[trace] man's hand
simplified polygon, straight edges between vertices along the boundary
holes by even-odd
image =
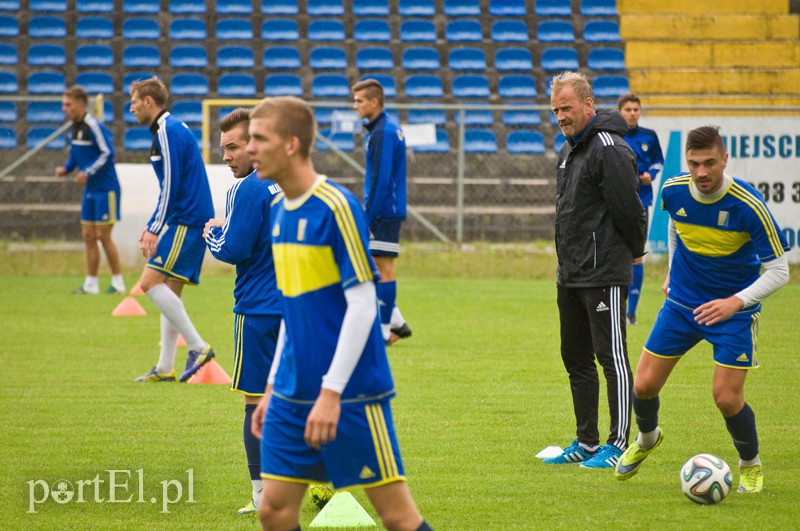
[[[60,166],[55,169],[55,175],[58,177],[63,177],[67,175],[67,172],[65,167],[64,166]]]
[[[341,399],[341,395],[334,391],[323,388],[320,393],[307,419],[304,436],[307,444],[317,450],[323,445],[336,439],[336,431],[341,411],[340,403]]]
[[[727,319],[743,308],[744,302],[735,295],[724,299],[718,299],[705,303],[694,310],[695,320],[698,324],[710,326]]]
[[[203,234],[203,238],[205,239],[209,232],[212,227],[220,227],[224,226],[224,222],[220,220],[212,218],[208,220],[204,227]]]
[[[150,232],[146,229],[144,229],[140,237],[139,242],[139,247],[142,253],[145,258],[150,259],[154,254],[156,250],[158,241],[158,236]]]
[[[259,402],[251,417],[251,432],[256,438],[261,439],[262,435],[264,419],[267,411],[271,395],[271,385],[268,385],[264,395]]]
[[[646,185],[650,185],[652,181],[652,177],[650,173],[648,172],[643,172],[639,177],[640,180],[642,184]]]
[[[667,274],[664,282],[661,289],[666,299],[668,296],[668,291],[670,278],[669,271]]]
[[[80,171],[76,174],[75,178],[75,182],[79,184],[84,184],[87,182],[87,178],[86,174],[82,171]]]

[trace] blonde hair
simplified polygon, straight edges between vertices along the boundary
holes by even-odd
[[[151,97],[156,105],[161,108],[166,107],[169,96],[168,90],[162,81],[157,77],[153,77],[148,79],[132,82],[130,90],[131,95],[138,93],[139,98],[143,99],[147,97]]]
[[[593,98],[593,93],[591,85],[586,79],[584,75],[578,72],[566,71],[552,77],[550,84],[551,95],[566,86],[572,86],[577,96],[582,100],[589,98]]]
[[[273,126],[276,133],[281,137],[287,139],[297,137],[300,143],[299,152],[302,158],[309,158],[316,135],[316,122],[311,108],[301,99],[291,96],[267,97],[250,112],[250,119],[268,118],[273,119]]]

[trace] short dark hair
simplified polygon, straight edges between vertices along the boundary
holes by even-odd
[[[159,78],[154,76],[148,79],[137,81],[132,83],[130,89],[130,94],[138,93],[139,97],[143,99],[147,97],[151,97],[156,105],[161,108],[165,107],[169,97],[169,93],[164,83]]]
[[[89,99],[85,90],[82,86],[78,85],[73,85],[65,90],[64,95],[69,98],[81,101],[86,105]]]
[[[233,130],[236,126],[244,125],[245,137],[249,139],[248,128],[250,117],[250,113],[251,109],[239,107],[222,118],[219,123],[220,131],[224,133]]]
[[[308,159],[313,148],[314,140],[316,136],[316,123],[312,109],[300,98],[289,96],[278,96],[274,97],[268,97],[261,101],[250,113],[250,120],[265,118],[273,119],[273,128],[280,137],[286,139],[297,137],[300,143],[299,153],[303,159]]]
[[[379,81],[371,78],[367,78],[355,84],[352,88],[353,93],[364,91],[367,98],[372,99],[378,99],[381,106],[384,104],[384,90]]]
[[[691,130],[688,134],[685,148],[686,152],[693,150],[716,148],[722,153],[726,152],[725,145],[719,132],[720,126],[708,125]]]
[[[641,101],[639,97],[634,93],[628,93],[623,95],[619,98],[617,103],[618,105],[618,109],[622,109],[625,104],[632,102],[637,103],[641,108]]]

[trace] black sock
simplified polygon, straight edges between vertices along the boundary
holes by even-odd
[[[261,472],[260,457],[260,440],[253,435],[251,431],[251,426],[252,416],[257,406],[256,404],[245,404],[245,414],[243,426],[243,436],[244,444],[251,480],[257,480],[261,479],[260,472]]]
[[[725,418],[726,425],[741,459],[746,461],[754,459],[759,454],[758,440],[755,421],[755,416],[753,411],[746,402],[744,406],[740,412],[731,417]]]
[[[633,395],[633,407],[635,414],[637,424],[640,432],[646,433],[654,431],[658,426],[658,413],[660,405],[659,397],[657,396],[651,399],[640,399]]]
[[[416,531],[433,531],[433,530],[425,520],[423,520],[423,521]]]

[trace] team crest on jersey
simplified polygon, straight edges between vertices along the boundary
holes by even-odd
[[[642,143],[641,146],[641,148],[643,152],[647,152],[649,149],[649,148],[648,144],[644,143]]]
[[[273,237],[278,237],[280,234],[280,227],[278,223],[275,223],[273,227],[272,234]]]
[[[676,213],[677,216],[685,217],[688,215],[682,206]]]
[[[403,133],[401,129],[397,129],[396,132],[397,132],[397,136],[399,141],[404,141],[404,137]]]
[[[728,226],[729,216],[729,212],[727,211],[720,211],[718,215],[718,226],[722,227],[726,227]]]
[[[307,218],[302,218],[298,221],[297,232],[297,241],[299,242],[304,241],[305,237],[305,233],[307,225]]]

